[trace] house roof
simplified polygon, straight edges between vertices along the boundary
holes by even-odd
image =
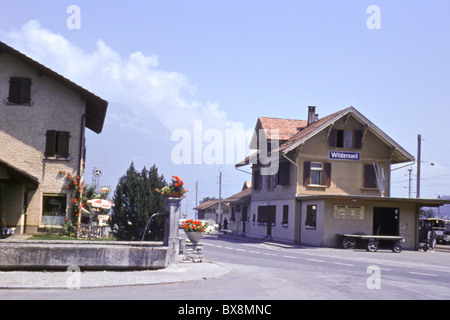
[[[272,130],[278,130],[278,140],[287,140],[297,133],[301,129],[305,128],[307,125],[307,121],[303,120],[289,119],[276,118],[264,117],[259,117],[256,126],[256,130],[262,129],[266,131],[267,136],[268,140],[272,138]]]
[[[204,210],[210,207],[212,207],[216,205],[218,205],[219,200],[217,199],[213,199],[202,203],[194,208],[192,209],[197,210]],[[222,200],[221,202],[221,206],[223,205],[227,207],[229,206]]]
[[[108,104],[108,102],[99,97],[87,90],[68,79],[45,66],[39,63],[22,53],[0,41],[0,54],[4,52],[34,69],[38,71],[39,75],[44,75],[60,83],[79,94],[83,98],[86,100],[86,127],[97,133],[101,133],[106,115]]]
[[[374,134],[391,148],[393,149],[392,164],[414,161],[414,157],[403,148],[368,119],[353,107],[348,107],[348,108],[338,111],[315,121],[308,126],[298,129],[296,133],[291,136],[286,142],[282,143],[276,151],[286,154],[293,150],[323,130],[330,127],[339,120],[349,115],[353,116],[358,121],[366,128]],[[255,158],[258,154],[258,150],[236,165],[237,168],[254,162]]]
[[[225,199],[224,201],[231,204],[232,203],[241,203],[249,201],[251,197],[251,193],[252,191],[251,186],[250,188],[246,188],[239,192]]]

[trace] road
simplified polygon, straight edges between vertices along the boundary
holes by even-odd
[[[349,250],[325,248],[303,248],[296,246],[283,246],[216,235],[208,235],[203,238],[204,250],[204,258],[227,266],[233,269],[230,273],[217,279],[175,284],[93,289],[69,290],[9,291],[0,298],[35,299],[124,299],[199,300],[241,300],[346,299],[450,299],[450,252],[426,252],[405,251],[398,253],[383,250],[373,253],[362,250]]]

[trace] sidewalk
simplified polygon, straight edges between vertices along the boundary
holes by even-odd
[[[165,269],[141,271],[113,271],[59,272],[37,272],[15,271],[0,272],[0,289],[80,289],[106,287],[131,286],[161,284],[178,283],[182,282],[207,280],[222,277],[231,271],[231,269],[217,263],[209,262],[201,263],[182,263],[171,265]]]

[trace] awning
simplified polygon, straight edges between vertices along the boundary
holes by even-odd
[[[300,195],[296,194],[296,199],[301,201],[312,200],[346,200],[354,202],[361,201],[391,202],[396,203],[411,203],[416,204],[423,207],[438,207],[446,204],[450,204],[450,200],[438,199],[407,198],[389,197],[370,196],[358,195]]]

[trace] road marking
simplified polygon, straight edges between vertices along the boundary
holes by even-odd
[[[233,250],[233,248],[229,247],[224,247],[224,248],[229,250]]]
[[[284,256],[282,257],[293,259],[297,259],[297,257],[291,256],[282,255]]]
[[[316,259],[312,259],[309,258],[305,260],[316,262],[319,262],[323,263],[326,261]]]
[[[246,250],[242,249],[235,249],[238,251],[242,252],[246,252]]]
[[[265,255],[272,256],[277,256],[275,254],[269,253],[264,253]]]
[[[338,265],[347,266],[353,267],[354,265],[353,264],[343,263],[338,262],[334,262],[334,264]]]
[[[438,277],[438,275],[425,273],[413,272],[409,272],[410,274],[419,275],[434,277]]]
[[[256,251],[250,251],[248,252],[253,253],[260,254],[260,252]]]

